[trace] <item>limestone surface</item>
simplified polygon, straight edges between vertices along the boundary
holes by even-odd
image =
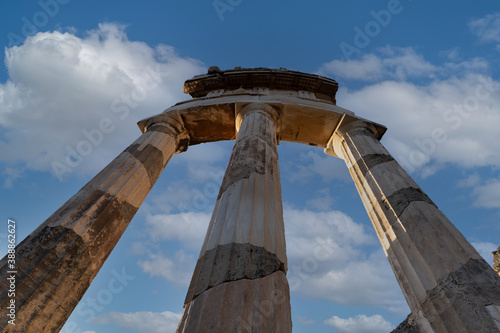
[[[390,333],[421,333],[416,323],[414,316],[411,313],[399,326]]]
[[[58,332],[96,275],[173,154],[186,150],[188,145],[225,140],[236,140],[235,144],[186,298],[185,309],[178,332],[292,332],[288,282],[286,278],[287,264],[277,150],[279,140],[324,148],[327,154],[341,158],[345,161],[384,250],[412,312],[412,316],[405,325],[415,322],[420,333],[500,333],[500,248],[493,252],[495,272],[379,142],[386,130],[384,126],[355,116],[353,112],[337,106],[335,96],[338,86],[334,80],[314,75],[279,69],[258,68],[223,71],[212,66],[208,73],[186,81],[185,90],[195,99],[178,103],[162,113],[139,122],[139,127],[144,134],[17,246],[17,326],[8,332]],[[0,290],[6,290],[6,256],[0,263]],[[0,306],[5,309],[8,301],[6,293],[0,294]],[[0,319],[0,330],[6,331],[7,316]]]
[[[291,314],[289,300],[289,288],[285,278],[286,270],[286,252],[277,149],[277,133],[278,113],[268,105],[258,103],[245,106],[238,115],[236,123],[238,134],[220,190],[208,229],[186,298],[184,313],[177,332],[291,332]],[[277,294],[281,300],[276,300]]]
[[[327,152],[344,159],[385,252],[421,332],[451,333],[462,332],[487,333],[500,332],[500,324],[497,320],[500,301],[500,279],[472,246],[391,156],[376,137],[376,128],[361,120],[344,117],[345,123],[340,125],[332,138],[331,147]]]
[[[140,137],[71,198],[16,247],[16,268],[8,267],[7,255],[0,262],[0,290],[8,290],[7,271],[16,271],[16,325],[9,325],[6,321],[10,318],[4,315],[0,319],[0,329],[4,332],[58,332],[80,300],[125,230],[141,204],[171,157],[179,148],[181,129],[164,124],[152,126]],[[8,293],[1,292],[0,297],[0,306],[5,310],[9,302]]]

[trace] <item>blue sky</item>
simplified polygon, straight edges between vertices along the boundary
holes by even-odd
[[[224,69],[236,67],[280,67],[328,76],[339,81],[337,104],[389,128],[382,142],[489,263],[500,233],[500,82],[499,63],[500,41],[500,4],[492,1],[327,1],[197,0],[175,1],[44,0],[3,3],[0,13],[0,43],[4,48],[0,82],[0,210],[5,224],[0,233],[1,253],[6,253],[7,218],[16,219],[19,241],[24,238],[141,134],[135,123],[189,97],[181,92],[184,80],[206,71],[212,64]],[[292,287],[292,313],[294,332],[389,332],[410,313],[343,162],[326,155],[320,149],[282,142],[279,150],[289,270]],[[62,332],[174,332],[182,311],[183,301],[233,143],[223,142],[190,147],[186,153],[174,156]],[[70,151],[77,149],[103,118],[111,119],[113,126],[70,170],[62,173],[54,169],[54,162],[64,163]],[[137,97],[147,78],[156,77],[156,87]],[[123,114],[114,112],[113,105],[125,105],[125,99],[136,96]],[[325,251],[320,261],[314,251]]]

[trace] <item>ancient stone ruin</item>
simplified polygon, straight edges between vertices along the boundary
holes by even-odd
[[[414,317],[413,314],[409,314],[406,319],[397,327],[390,333],[421,333],[421,332],[418,328]]]
[[[494,257],[493,266],[494,270],[500,275],[500,245],[495,252],[494,250],[492,253]]]
[[[281,140],[323,148],[326,154],[344,160],[421,333],[500,332],[500,277],[494,271],[390,154],[380,142],[387,128],[336,105],[337,82],[329,78],[281,69],[253,68],[222,71],[212,67],[208,73],[186,81],[184,88],[194,99],[178,103],[160,114],[138,122],[143,134],[17,246],[17,267],[7,267],[7,256],[0,262],[1,290],[8,290],[7,271],[17,271],[16,327],[8,326],[8,317],[1,316],[0,329],[11,332],[56,332],[60,330],[111,252],[170,159],[176,154],[183,153],[192,145],[223,140],[235,140],[234,148],[227,168],[186,298],[178,332],[292,332],[284,227],[277,146]],[[9,300],[6,293],[0,293],[1,309],[7,308]]]

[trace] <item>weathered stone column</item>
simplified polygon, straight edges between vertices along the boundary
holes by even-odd
[[[331,140],[326,152],[344,159],[402,290],[422,332],[449,333],[459,333],[463,332],[476,333],[482,332],[487,333],[500,332],[500,279],[486,262],[393,158],[376,138],[375,133],[376,129],[367,122],[359,120],[342,126],[336,131]]]
[[[273,107],[265,104],[249,104],[238,113],[236,122],[238,134],[213,213],[185,301],[185,310],[177,331],[184,332],[291,332],[291,316],[289,298],[289,287],[285,276],[287,268],[280,182],[277,149],[277,127],[279,123],[279,115]]]
[[[0,302],[1,310],[0,327],[3,332],[58,332],[80,300],[126,228],[173,154],[187,148],[188,138],[180,121],[170,118],[164,123],[154,124],[142,135],[16,247],[16,267],[9,267],[5,256],[0,263]],[[7,323],[9,317],[4,314],[10,301],[5,291],[9,289],[8,271],[15,271],[16,287],[15,295],[16,315],[15,326]]]

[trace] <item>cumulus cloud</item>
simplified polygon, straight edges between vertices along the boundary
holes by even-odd
[[[389,332],[395,328],[392,324],[379,315],[374,315],[369,317],[365,315],[359,315],[353,318],[348,318],[346,319],[334,316],[329,319],[324,321],[324,324],[333,327],[340,333],[357,333],[361,332],[366,333],[385,333]]]
[[[4,178],[4,188],[12,188],[13,182],[17,179],[21,177],[24,171],[24,170],[20,168],[16,168],[6,167],[1,173]]]
[[[208,181],[205,185],[196,186],[194,185],[186,185],[189,180],[184,181],[174,182],[167,186],[165,190],[161,193],[156,195],[152,195],[149,200],[150,204],[147,205],[149,210],[153,209],[157,213],[159,212],[167,214],[172,214],[181,212],[196,211],[206,212],[210,210],[209,204],[217,195],[220,185]],[[186,219],[188,216],[181,215],[181,219]],[[206,191],[202,190],[206,185]]]
[[[374,53],[364,54],[360,59],[346,60],[341,60],[335,59],[322,65],[318,71],[319,74],[332,76],[338,79],[355,80],[368,82],[386,80],[391,80],[402,81],[420,79],[433,79],[448,75],[454,75],[468,71],[474,70],[483,72],[489,68],[488,64],[484,59],[478,58],[474,58],[461,61],[457,61],[458,56],[457,51],[450,50],[444,54],[450,61],[438,66],[427,61],[424,57],[411,47],[396,47],[388,45],[388,46],[376,49]]]
[[[345,61],[335,60],[322,66],[320,71],[349,79],[377,80],[377,83],[369,83],[358,89],[340,89],[337,98],[339,105],[351,110],[358,115],[383,124],[389,128],[383,142],[395,158],[410,172],[417,171],[424,177],[431,175],[448,164],[469,168],[483,166],[500,167],[500,133],[496,126],[500,121],[500,83],[487,74],[488,62],[480,58],[467,59],[460,62],[450,62],[438,67],[430,64],[412,48],[385,47],[358,60]],[[413,79],[420,75],[426,79],[422,82]]]
[[[332,74],[336,77],[358,80],[368,81],[379,80],[383,78],[393,78],[399,80],[404,80],[408,78],[420,77],[430,75],[436,71],[436,67],[427,61],[412,48],[399,48],[387,46],[387,47],[378,49],[378,54],[365,54],[358,60],[334,60],[328,63],[323,64],[319,72],[324,75]]]
[[[425,176],[434,173],[446,164],[453,164],[460,167],[500,166],[500,133],[495,125],[500,123],[500,84],[491,77],[470,73],[462,77],[450,77],[446,79],[436,80],[424,85],[407,82],[385,81],[366,86],[358,90],[341,90],[338,97],[339,103],[361,116],[383,124],[389,128],[383,141],[391,153],[410,172],[418,170]]]
[[[93,323],[102,325],[109,324],[116,325],[127,330],[136,330],[141,333],[171,333],[175,332],[178,324],[182,316],[182,313],[176,313],[168,311],[158,313],[143,311],[145,312],[126,313],[112,312],[96,317],[93,321]]]
[[[156,253],[148,253],[148,260],[142,260],[138,261],[138,266],[142,268],[144,272],[150,274],[150,276],[156,276],[179,285],[188,286],[194,268],[195,262],[193,255],[186,254],[183,250],[179,250],[175,254],[172,259],[165,256],[162,252]]]
[[[500,82],[487,74],[489,65],[486,60],[479,58],[466,59],[460,62],[450,62],[437,66],[431,64],[411,48],[387,47],[366,55],[359,60],[344,61],[336,60],[323,65],[321,71],[350,79],[366,78],[367,83],[359,89],[340,89],[337,98],[339,105],[353,111],[358,115],[385,125],[388,129],[383,141],[395,158],[410,172],[418,171],[424,177],[431,175],[449,164],[465,168],[480,167],[500,167],[500,134],[496,124],[500,123]],[[426,77],[425,81],[412,80],[420,75]],[[378,80],[370,84],[369,80]]]
[[[399,315],[404,315],[410,311],[406,303],[387,260],[381,250],[370,255],[367,259],[353,258],[345,266],[337,267],[331,267],[326,273],[311,275],[311,278],[306,278],[296,291],[304,296],[333,301],[342,304],[360,306],[375,306]]]
[[[500,208],[500,179],[493,178],[482,180],[479,174],[476,172],[470,175],[464,179],[457,182],[457,186],[462,187],[471,188],[470,192],[473,199],[473,204],[475,207],[492,208]]]
[[[331,74],[335,76],[352,79],[373,80],[380,78],[383,74],[383,66],[382,59],[373,54],[368,54],[363,56],[360,60],[350,60],[346,61],[338,60],[334,60],[328,63],[324,64],[320,70],[320,74],[326,75]]]
[[[366,230],[364,226],[353,221],[350,217],[339,211],[316,212],[285,207],[284,213],[287,245],[288,269],[288,277],[291,291],[309,298],[324,299],[348,305],[377,305],[393,312],[407,312],[407,306],[391,269],[376,238]]]
[[[148,254],[148,245],[150,245],[146,242],[136,241],[137,242],[133,242],[131,247],[130,248],[129,253],[135,255],[139,255]]]
[[[306,202],[307,207],[313,208],[318,210],[321,211],[327,211],[331,210],[331,207],[335,200],[330,194],[330,189],[328,188],[324,188],[317,191],[316,196]]]
[[[177,214],[162,214],[150,215],[146,217],[146,223],[148,227],[148,231],[154,241],[171,240],[176,240],[181,242],[184,248],[193,251],[199,251],[203,242],[211,217],[211,213],[201,212],[185,212]]]
[[[481,41],[488,42],[500,42],[500,13],[495,13],[489,14],[481,18],[469,21],[468,25],[471,30]]]
[[[453,48],[441,51],[438,53],[440,57],[442,57],[451,61],[455,61],[461,59],[461,52],[459,47],[455,47]]]
[[[468,176],[468,177],[457,182],[457,186],[460,187],[473,187],[479,185],[481,181],[480,175],[476,172],[472,174]]]
[[[475,197],[474,206],[478,207],[493,208],[500,208],[500,179],[489,179],[484,182],[480,185],[475,187],[472,193],[473,197]]]
[[[41,32],[27,38],[23,45],[6,48],[6,65],[9,76],[8,81],[0,85],[0,124],[3,136],[0,142],[0,150],[10,152],[0,156],[0,161],[10,165],[19,165],[35,170],[49,171],[62,178],[75,174],[94,174],[141,134],[135,123],[141,119],[160,112],[167,107],[189,97],[182,94],[182,85],[184,80],[204,71],[204,66],[197,60],[180,56],[172,47],[165,45],[150,46],[142,42],[128,40],[124,27],[114,24],[100,24],[97,29],[87,32],[83,38],[68,32]]]
[[[288,248],[287,255],[290,260],[299,260],[303,258],[315,256],[315,248],[320,244],[324,244],[332,249],[329,259],[342,264],[350,258],[350,254],[356,253],[356,247],[369,244],[373,245],[377,244],[377,240],[370,234],[366,231],[364,226],[355,222],[347,215],[339,211],[314,212],[309,210],[300,210],[288,207],[284,208],[285,230]]]

